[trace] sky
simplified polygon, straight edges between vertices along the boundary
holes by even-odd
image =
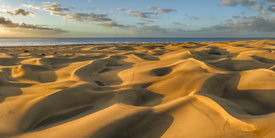
[[[219,37],[226,38],[231,37],[235,38],[258,37],[275,37],[275,0],[57,0],[53,1],[35,0],[31,1],[27,0],[0,0],[0,37],[85,37],[89,38],[100,37],[167,37],[190,38],[215,38]]]

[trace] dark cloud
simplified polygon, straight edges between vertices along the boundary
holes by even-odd
[[[155,11],[157,13],[166,13],[173,12],[176,10],[170,9],[163,9],[156,7],[154,7],[148,6],[144,8],[149,9],[151,9]]]
[[[244,18],[241,20],[239,20],[234,23],[229,23],[221,25],[216,25],[209,28],[204,28],[199,31],[205,30],[203,31],[229,31],[227,32],[234,31],[242,31],[242,30],[246,31],[269,32],[275,32],[275,25],[274,27],[275,21],[275,16],[273,16],[269,18],[257,17],[252,17]]]
[[[239,2],[244,6],[254,6],[252,5],[256,4],[256,0],[236,0]]]
[[[0,26],[1,26],[5,28],[12,28],[16,29],[17,28],[22,29],[37,30],[48,31],[63,32],[68,32],[66,31],[65,31],[59,28],[53,28],[45,27],[40,25],[30,24],[20,23],[12,22],[12,21],[1,16],[0,17]]]
[[[274,2],[275,2],[275,0],[259,0],[261,1]]]
[[[17,7],[17,9],[10,11],[5,12],[8,14],[15,15],[24,15],[22,16],[33,15],[31,16],[35,17],[33,12],[26,11],[23,9],[18,9]]]
[[[218,3],[218,4],[222,6],[232,6],[232,7],[236,6],[240,3],[243,5],[244,6],[254,6],[252,5],[256,4],[256,0],[239,0],[235,1],[237,0],[223,0]],[[236,2],[238,1],[239,2],[239,3]]]
[[[234,0],[223,0],[217,4],[220,4],[218,5],[225,6],[236,6],[238,3]]]
[[[269,11],[274,12],[275,12],[275,4],[271,5],[268,7],[268,9]]]

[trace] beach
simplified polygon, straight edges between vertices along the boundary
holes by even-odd
[[[204,42],[166,43],[142,43],[58,45],[44,46],[6,46],[0,47],[0,138],[116,138],[180,138],[189,137],[195,138],[210,137],[225,138],[242,137],[246,138],[261,137],[267,138],[275,136],[275,57],[275,40],[254,40],[250,41]]]

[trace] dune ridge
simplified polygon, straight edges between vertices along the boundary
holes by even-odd
[[[275,137],[275,130],[274,126],[275,120],[275,51],[275,40],[266,40],[252,41],[180,43],[120,44],[66,45],[54,46],[44,46],[0,47],[0,138],[28,138],[32,137],[49,138],[108,138],[113,137],[124,138],[156,138],[161,137],[165,138],[200,137],[250,137]]]

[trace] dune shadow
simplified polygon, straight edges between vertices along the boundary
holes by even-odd
[[[147,87],[151,85],[151,83],[141,84],[137,84],[126,90],[118,90],[118,88],[112,86],[124,83],[118,75],[119,72],[133,67],[133,63],[123,61],[127,57],[123,55],[118,55],[116,56],[110,56],[109,58],[96,60],[95,61],[80,68],[74,74],[87,83],[73,87],[67,88],[48,96],[31,107],[20,120],[19,127],[23,132],[35,132],[43,130],[69,122],[86,116],[107,108],[118,103],[133,107],[134,106],[140,107],[141,106],[149,107],[157,105],[161,103],[161,99],[165,96],[147,90]],[[126,136],[134,137],[137,133],[141,136],[146,136],[147,133],[153,137],[159,137],[166,131],[173,121],[173,117],[165,114],[157,114],[150,110],[150,113],[143,114],[137,113],[130,117],[124,118],[107,126],[92,137],[100,137],[111,136],[120,137],[120,134],[127,132]],[[113,125],[117,126],[117,131],[109,130]],[[153,130],[153,124],[157,124],[159,128]],[[144,130],[146,133],[140,131],[136,130],[145,128],[149,128]],[[124,131],[125,125],[127,129]],[[135,121],[137,119],[140,121]]]
[[[274,97],[275,95],[275,89],[265,90],[254,89],[248,90],[239,90],[238,87],[239,81],[241,77],[238,73],[232,73],[228,74],[219,74],[215,75],[207,80],[205,82],[202,87],[202,89],[198,92],[196,93],[205,96],[215,101],[216,102],[226,110],[232,103],[232,108],[236,104],[241,107],[244,111],[251,115],[262,115],[269,114],[275,112],[275,102],[271,99],[267,97]],[[223,102],[221,102],[221,98],[228,101],[227,103]]]
[[[152,112],[154,111],[148,110],[150,111],[144,111],[125,118],[115,122],[108,126],[102,129],[95,134],[90,137],[91,138],[111,138],[109,137],[116,138],[158,138],[162,136],[170,126],[174,120],[172,116],[164,114],[159,114]]]

